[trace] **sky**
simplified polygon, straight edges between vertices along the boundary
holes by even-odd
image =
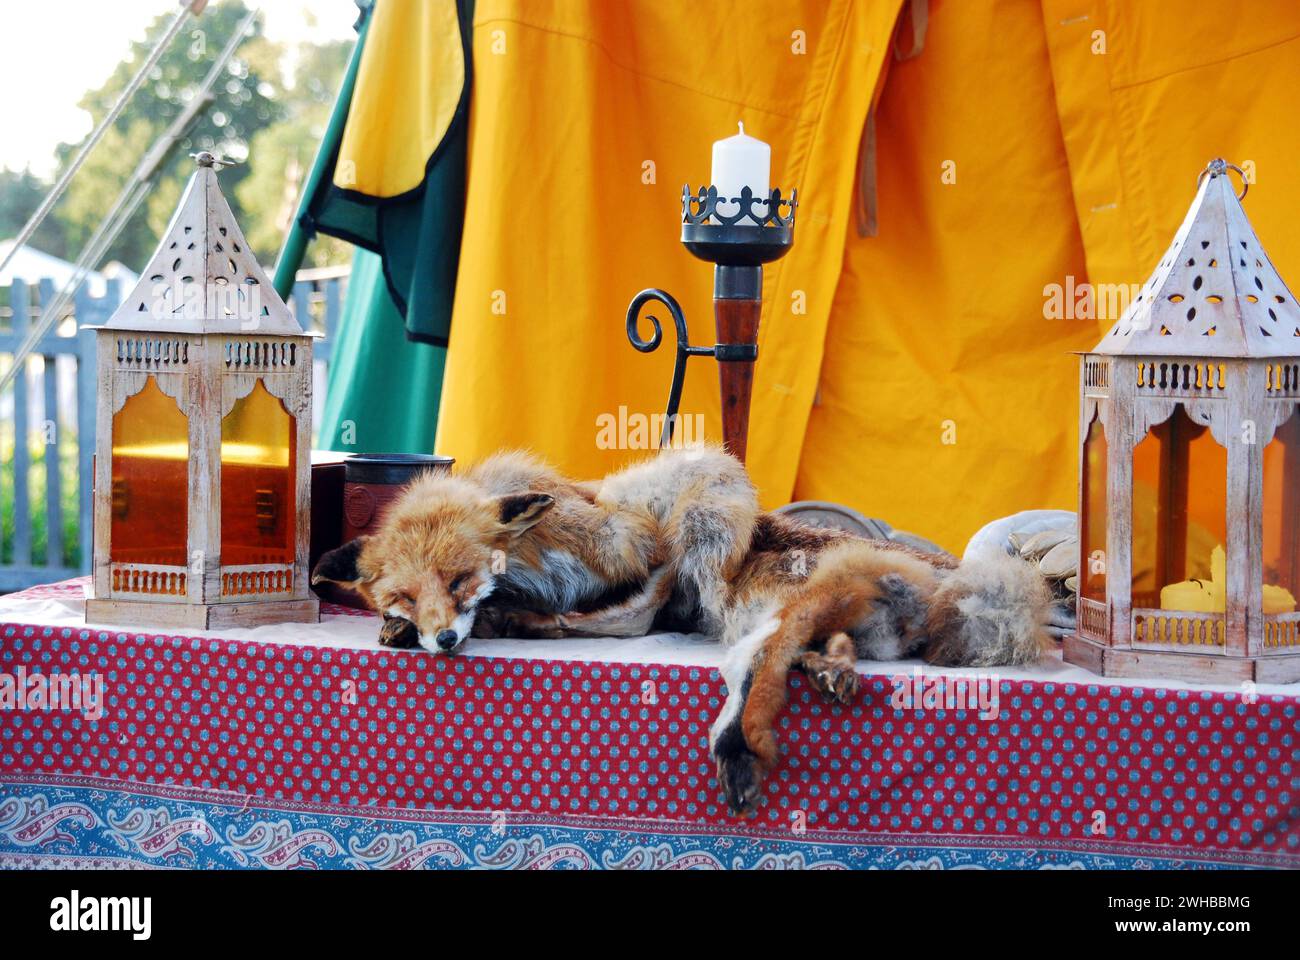
[[[31,168],[37,175],[48,176],[54,171],[56,146],[61,142],[77,142],[94,128],[90,115],[75,106],[87,90],[102,84],[129,52],[131,41],[143,39],[147,27],[159,14],[170,14],[180,6],[175,0],[24,0],[4,3],[5,48],[0,56],[0,117],[4,117],[5,133],[0,139],[0,167],[11,169]],[[357,9],[353,0],[262,0],[261,7],[266,33],[275,40],[292,43],[351,38]],[[177,43],[202,24],[202,14],[172,42]]]

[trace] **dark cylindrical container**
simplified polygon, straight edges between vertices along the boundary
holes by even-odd
[[[396,499],[405,485],[425,471],[450,471],[454,458],[424,454],[360,454],[347,456],[342,465],[343,472],[340,509],[341,539],[335,544],[346,543],[359,536],[373,534],[378,530],[386,511]],[[366,608],[366,603],[356,594],[330,583],[316,585],[315,590],[322,599],[358,608]]]
[[[343,539],[345,543],[358,536],[374,533],[378,528],[387,509],[398,496],[405,485],[426,471],[450,471],[455,458],[428,454],[394,454],[359,454],[346,457],[344,461],[345,476],[343,510]]]

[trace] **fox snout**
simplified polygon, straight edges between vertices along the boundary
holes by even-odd
[[[456,652],[469,637],[475,623],[479,603],[492,591],[493,581],[487,570],[455,576],[448,582],[436,577],[426,579],[422,589],[415,593],[411,619],[416,627],[420,646],[436,654],[448,655]]]
[[[465,638],[454,627],[434,630],[418,629],[419,645],[432,653],[445,655],[454,653],[463,643]]]
[[[446,655],[456,652],[467,638],[473,626],[473,612],[467,616],[450,606],[440,603],[417,603],[412,619],[417,630],[419,646],[433,653]]]
[[[420,627],[417,622],[417,616],[414,611],[403,610],[394,605],[384,614],[385,626],[381,630],[380,644],[409,648],[417,646],[435,654],[448,655],[457,651],[463,643],[472,627],[462,632],[455,627]]]
[[[452,652],[462,641],[454,629],[447,629],[438,632],[434,638],[436,647],[443,652]]]

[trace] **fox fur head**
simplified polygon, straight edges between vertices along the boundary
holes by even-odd
[[[480,603],[492,592],[514,539],[538,522],[555,501],[549,494],[532,492],[490,497],[478,485],[456,477],[429,475],[412,482],[389,511],[377,533],[359,538],[323,555],[312,574],[312,584],[329,581],[359,593],[376,612],[408,621],[417,628],[420,646],[435,653],[453,654],[470,635]]]

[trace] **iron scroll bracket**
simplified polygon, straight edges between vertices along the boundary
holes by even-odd
[[[712,346],[694,346],[690,344],[686,320],[681,307],[672,295],[660,288],[648,288],[638,293],[629,304],[626,319],[627,336],[634,348],[643,353],[651,353],[659,347],[663,339],[662,324],[653,313],[646,316],[654,331],[649,339],[641,339],[638,329],[640,311],[647,304],[657,302],[666,307],[673,320],[676,336],[676,349],[674,368],[659,446],[662,450],[671,444],[677,420],[687,361],[691,357],[712,357],[721,362],[753,362],[757,360],[758,349],[756,344],[716,344]]]

